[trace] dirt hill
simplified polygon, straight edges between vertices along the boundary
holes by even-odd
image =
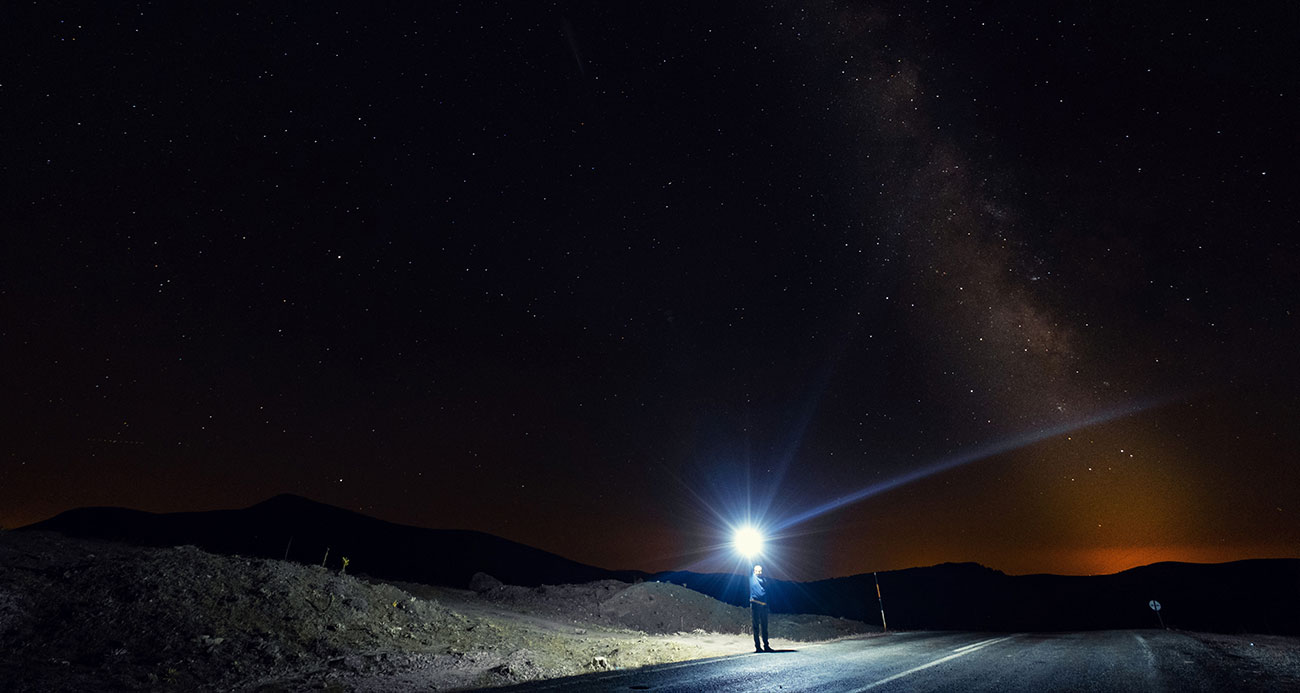
[[[163,690],[439,690],[480,687],[749,651],[748,612],[677,585],[659,583],[628,584],[611,580],[581,585],[518,587],[482,580],[478,592],[411,584],[390,584],[345,574],[365,568],[352,562],[342,571],[342,556],[330,557],[328,567],[211,554],[189,546],[158,549],[68,538],[47,532],[0,532],[0,689],[16,691],[136,689]],[[821,616],[773,616],[774,643],[823,640],[870,632],[866,624]]]

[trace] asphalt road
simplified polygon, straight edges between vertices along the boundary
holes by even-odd
[[[648,691],[704,693],[738,691],[819,691],[842,693],[904,691],[1193,691],[1257,690],[1262,691],[1300,690],[1300,641],[1293,640],[1258,648],[1247,640],[1207,640],[1194,635],[1154,630],[1040,634],[991,634],[940,632],[903,633],[782,650],[769,654],[753,653],[622,672],[609,672],[536,683],[503,690],[518,691]]]

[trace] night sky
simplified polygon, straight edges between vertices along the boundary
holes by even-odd
[[[779,536],[766,559],[774,578],[809,579],[968,560],[1009,572],[1105,573],[1154,562],[1300,556],[1300,207],[1299,203],[1300,13],[1293,3],[812,2],[502,3],[7,3],[1,13],[0,156],[0,524],[14,528],[86,504],[172,511],[243,507],[287,491],[399,523],[485,531],[605,568],[733,570],[726,527],[749,516]]]

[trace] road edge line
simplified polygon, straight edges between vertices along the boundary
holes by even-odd
[[[852,691],[852,693],[861,693],[920,671],[966,655],[992,645],[1017,637],[1020,634],[1014,634],[989,640],[967,646],[961,651],[955,653],[877,681]]]

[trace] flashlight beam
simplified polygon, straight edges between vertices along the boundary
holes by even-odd
[[[1084,420],[1036,430],[982,448],[960,453],[932,464],[872,486],[867,487],[822,504],[782,521],[775,529],[779,532],[842,507],[940,473],[977,461],[1017,449],[1083,428],[1136,414],[1166,403],[1168,399],[1160,399],[1104,412]]]

